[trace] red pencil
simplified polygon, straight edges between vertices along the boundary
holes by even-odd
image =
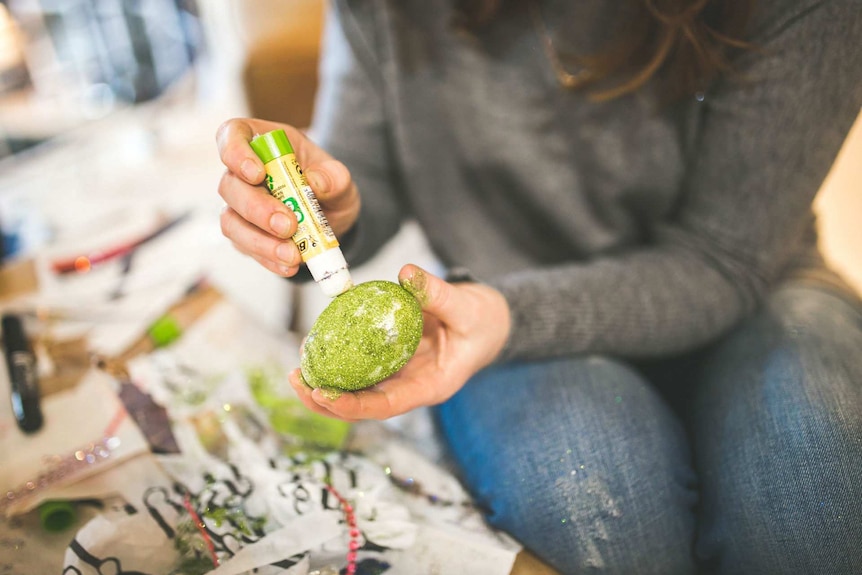
[[[178,216],[174,217],[147,234],[132,241],[89,254],[77,256],[52,262],[51,267],[56,274],[66,274],[76,272],[86,272],[96,265],[127,255],[142,245],[158,237],[188,218],[191,212],[184,212]]]

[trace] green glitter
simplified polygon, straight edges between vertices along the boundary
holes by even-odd
[[[618,404],[622,402],[622,397],[620,396],[616,396],[615,398],[615,402]]]
[[[247,376],[252,396],[258,405],[266,411],[270,425],[274,431],[284,436],[290,436],[300,441],[301,447],[311,450],[316,448],[331,449],[338,449],[342,447],[348,436],[351,426],[345,422],[314,413],[307,408],[296,398],[279,392],[274,378],[282,379],[278,373],[272,374],[261,368],[247,369]]]
[[[320,387],[321,393],[326,399],[331,401],[335,401],[342,395],[343,391],[339,389],[335,388],[327,387]]]
[[[422,306],[426,306],[428,297],[426,289],[427,285],[427,277],[424,271],[417,268],[410,278],[400,280],[401,286],[406,290],[411,293]]]
[[[185,520],[177,523],[176,534],[173,541],[175,550],[180,554],[178,567],[172,573],[184,575],[203,575],[213,570],[213,563],[207,551],[207,545],[193,521]]]
[[[210,519],[217,528],[227,525],[234,527],[241,534],[251,537],[256,533],[262,531],[267,521],[265,517],[250,517],[245,514],[244,510],[237,508],[216,507],[212,509],[208,508],[202,513],[203,517]]]
[[[408,290],[393,282],[378,280],[360,284],[333,299],[316,320],[306,339],[301,360],[301,371],[305,382],[311,387],[332,388],[350,391],[366,388],[390,376],[401,368],[413,356],[421,338],[423,325],[422,312],[418,301]]]

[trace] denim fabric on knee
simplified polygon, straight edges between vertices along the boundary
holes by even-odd
[[[459,393],[436,410],[440,428],[454,458],[479,503],[487,508],[490,523],[508,532],[562,573],[594,572],[627,574],[650,573],[665,575],[693,573],[694,507],[696,498],[689,446],[682,426],[653,388],[632,370],[619,363],[599,358],[581,358],[543,362],[509,364],[486,369],[470,381]]]
[[[692,435],[702,494],[697,552],[716,573],[821,574],[839,575],[862,572],[862,314],[860,308],[833,294],[810,287],[794,286],[776,291],[762,311],[722,341],[705,358],[694,381],[695,395],[691,413]]]
[[[823,290],[798,285],[780,289],[769,298],[761,312],[709,348],[636,371],[614,361],[594,357],[496,366],[480,373],[436,412],[441,431],[468,487],[487,509],[490,523],[510,533],[563,574],[589,572],[640,574],[694,573],[696,557],[700,574],[862,574],[862,310],[858,303]],[[668,395],[680,418],[668,408],[657,389]],[[700,493],[699,504],[690,456],[692,450]]]

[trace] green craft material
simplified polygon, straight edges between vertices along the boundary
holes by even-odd
[[[170,315],[166,315],[159,319],[149,328],[148,333],[151,340],[156,347],[162,347],[167,345],[179,338],[182,333],[182,329],[176,318]]]
[[[333,299],[316,320],[306,339],[301,360],[301,373],[306,384],[315,388],[355,391],[374,385],[401,369],[414,354],[421,338],[423,326],[422,310],[416,298],[401,285],[388,281],[376,280],[360,284]]]
[[[294,150],[285,133],[283,130],[276,130],[255,136],[250,142],[250,146],[263,163],[266,164],[279,157],[289,154],[293,154]]]
[[[300,441],[303,446],[321,449],[339,449],[343,447],[351,428],[349,423],[317,414],[307,408],[295,397],[280,394],[266,372],[261,369],[254,369],[247,372],[251,393],[255,401],[267,414],[270,426],[280,434],[290,436]]]
[[[53,532],[59,532],[68,528],[73,525],[76,519],[76,512],[73,506],[70,502],[61,500],[52,500],[42,503],[38,508],[38,512],[41,525],[46,531]]]

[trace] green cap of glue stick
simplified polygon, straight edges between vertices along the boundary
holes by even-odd
[[[182,335],[182,328],[176,318],[172,315],[168,314],[155,321],[149,328],[147,332],[150,339],[155,347],[164,347],[176,340]]]
[[[261,160],[265,164],[277,158],[285,155],[295,153],[289,141],[285,132],[281,129],[277,129],[266,133],[255,136],[249,143],[255,153]]]
[[[62,531],[70,527],[76,521],[76,511],[70,502],[62,500],[50,500],[41,504],[38,509],[39,519],[44,530],[51,532],[57,532]]]

